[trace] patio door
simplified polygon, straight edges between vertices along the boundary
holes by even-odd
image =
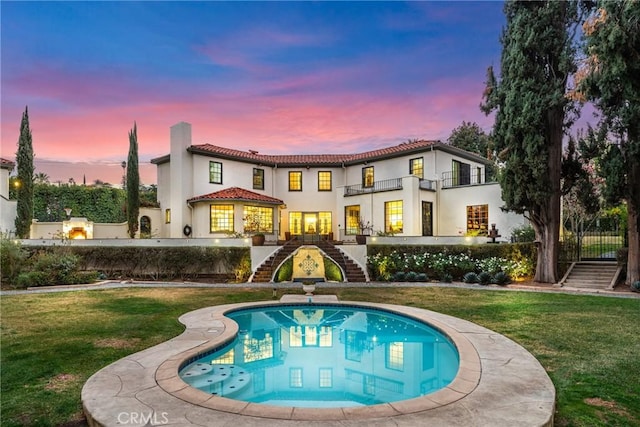
[[[302,212],[302,235],[303,243],[311,243],[319,241],[319,229],[318,212]]]

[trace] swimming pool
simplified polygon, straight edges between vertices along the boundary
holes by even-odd
[[[212,395],[248,402],[275,406],[317,408],[366,406],[412,399],[440,390],[452,382],[459,370],[459,353],[449,337],[437,329],[423,322],[384,310],[344,305],[310,304],[284,305],[245,309],[228,312],[224,315],[238,324],[238,332],[235,339],[221,347],[210,349],[185,361],[180,369],[180,377],[189,385]]]

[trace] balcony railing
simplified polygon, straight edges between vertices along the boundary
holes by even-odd
[[[465,170],[443,172],[442,177],[442,188],[448,188],[471,185],[476,185],[496,182],[496,178],[486,173],[484,168],[479,170],[471,170],[463,171]]]
[[[378,181],[375,181],[372,186],[363,186],[362,184],[346,186],[344,192],[344,196],[351,196],[372,193],[387,191],[398,190],[402,190],[402,178],[396,178],[392,179]]]
[[[436,190],[436,181],[424,179],[420,179],[419,182],[419,188],[425,190]]]

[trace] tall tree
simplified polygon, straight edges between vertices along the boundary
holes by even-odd
[[[22,117],[18,147],[16,155],[17,167],[17,213],[15,221],[16,236],[20,238],[29,238],[31,225],[33,216],[34,194],[33,186],[34,184],[34,173],[32,135],[29,124],[28,107],[26,107]]]
[[[607,202],[614,204],[626,200],[628,214],[627,223],[629,248],[626,280],[628,285],[640,280],[640,2],[636,0],[612,1],[599,0],[596,12],[585,22],[584,29],[586,40],[586,60],[584,66],[577,75],[578,91],[594,104],[601,113],[601,125],[614,141],[607,143],[600,159],[602,166],[601,170],[606,183],[604,194]]]
[[[462,124],[453,130],[447,141],[451,145],[480,155],[487,158],[492,158],[490,150],[491,145],[489,136],[480,128],[478,124],[474,122],[473,123],[463,121]]]
[[[139,227],[139,222],[138,220],[140,204],[140,193],[139,188],[140,180],[139,176],[138,155],[137,126],[134,121],[134,127],[129,133],[129,142],[128,167],[126,173],[127,211],[128,232],[130,237],[134,238]]]
[[[569,76],[575,71],[572,32],[578,20],[578,6],[575,1],[509,1],[505,3],[506,26],[501,37],[502,48],[500,82],[495,76],[491,66],[488,71],[487,82],[482,109],[486,114],[496,111],[493,138],[502,165],[499,175],[505,208],[524,215],[530,220],[535,232],[537,244],[537,262],[534,281],[554,284],[558,278],[557,268],[559,249],[562,141],[572,103],[565,95]]]

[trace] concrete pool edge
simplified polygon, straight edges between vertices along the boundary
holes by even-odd
[[[301,425],[322,421],[329,425],[340,425],[347,420],[354,425],[365,425],[368,421],[391,418],[417,423],[426,415],[434,425],[522,425],[541,426],[552,425],[555,406],[555,388],[539,362],[521,346],[501,335],[467,321],[435,312],[411,307],[349,301],[313,301],[318,304],[345,305],[386,310],[421,320],[435,327],[452,339],[460,354],[460,368],[453,382],[443,389],[431,394],[408,400],[364,407],[344,408],[300,408],[260,405],[214,396],[189,386],[178,375],[178,370],[185,361],[213,347],[217,347],[232,339],[237,332],[237,325],[223,315],[233,309],[296,303],[284,298],[279,302],[269,301],[208,307],[187,313],[179,318],[186,328],[183,334],[164,343],[122,359],[94,374],[82,389],[83,406],[90,426],[123,425],[123,417],[132,420],[131,414],[161,414],[168,425],[221,425],[234,422],[240,425],[282,425],[290,422]]]

